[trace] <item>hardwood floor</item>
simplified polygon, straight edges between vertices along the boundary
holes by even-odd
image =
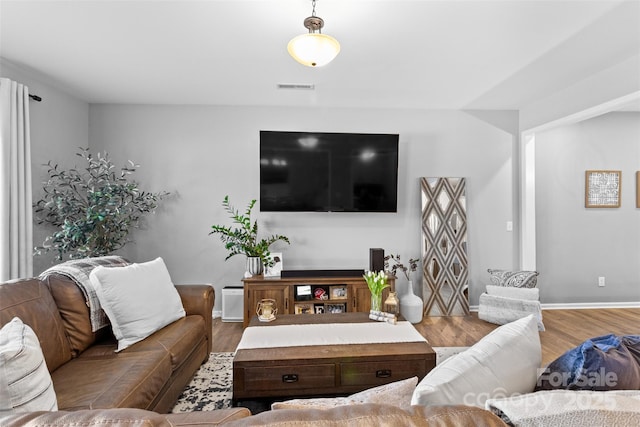
[[[547,330],[540,333],[543,365],[547,364],[568,350],[589,338],[612,333],[620,335],[640,334],[640,308],[630,308],[626,309],[591,309],[569,310],[543,310],[543,322]],[[429,342],[432,346],[471,346],[498,326],[484,321],[477,318],[477,313],[463,317],[428,317],[415,327]],[[218,318],[213,321],[213,352],[233,352],[239,343],[242,333],[242,323],[227,323]]]

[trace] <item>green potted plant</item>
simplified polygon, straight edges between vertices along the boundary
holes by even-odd
[[[258,225],[257,220],[252,222],[251,217],[251,212],[257,201],[254,199],[250,201],[244,213],[241,213],[230,204],[228,194],[222,202],[224,209],[230,214],[234,224],[239,225],[236,227],[218,225],[213,225],[210,234],[218,234],[225,247],[229,252],[225,260],[239,254],[243,254],[247,256],[247,272],[253,275],[261,274],[264,266],[269,267],[274,265],[269,248],[274,242],[281,241],[290,243],[288,237],[278,234],[274,234],[266,238],[258,239]]]
[[[88,163],[85,168],[62,169],[50,162],[46,163],[48,178],[43,187],[44,195],[33,204],[38,224],[48,224],[56,228],[55,232],[47,237],[41,246],[36,247],[34,251],[37,256],[50,251],[57,251],[57,260],[62,260],[66,253],[70,259],[108,255],[121,248],[129,242],[128,236],[131,229],[138,228],[141,217],[156,210],[159,201],[170,193],[165,192],[153,193],[142,191],[136,182],[128,179],[139,166],[131,161],[118,172],[106,153],[93,156],[88,149],[83,148],[76,154]]]

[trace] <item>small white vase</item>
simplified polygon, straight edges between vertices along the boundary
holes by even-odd
[[[423,317],[423,302],[421,298],[415,295],[413,290],[413,286],[412,281],[408,281],[408,289],[407,293],[403,295],[400,299],[400,312],[403,317],[408,321],[413,324],[421,322]]]
[[[263,265],[262,261],[260,257],[247,257],[246,264],[246,272],[252,276],[262,274],[263,270]]]

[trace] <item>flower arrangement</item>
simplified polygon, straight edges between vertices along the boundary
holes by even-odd
[[[420,259],[409,259],[407,267],[401,263],[400,255],[395,255],[391,254],[384,257],[384,270],[388,272],[395,277],[398,270],[402,271],[407,280],[410,280],[410,273],[417,271],[417,264]]]
[[[387,273],[384,271],[380,271],[376,273],[368,270],[363,276],[371,293],[371,304],[370,308],[373,312],[378,313],[382,311],[382,294],[383,290],[389,287]]]
[[[382,296],[382,291],[389,286],[387,279],[387,275],[385,271],[379,271],[378,273],[367,271],[363,276],[367,284],[372,295],[378,296]]]

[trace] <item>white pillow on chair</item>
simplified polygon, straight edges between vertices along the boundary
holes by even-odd
[[[96,290],[100,303],[112,324],[113,332],[118,341],[118,352],[142,340],[167,325],[185,316],[185,312],[179,295],[172,282],[167,269],[161,257],[152,261],[121,267],[97,267],[90,273],[90,279]]]

